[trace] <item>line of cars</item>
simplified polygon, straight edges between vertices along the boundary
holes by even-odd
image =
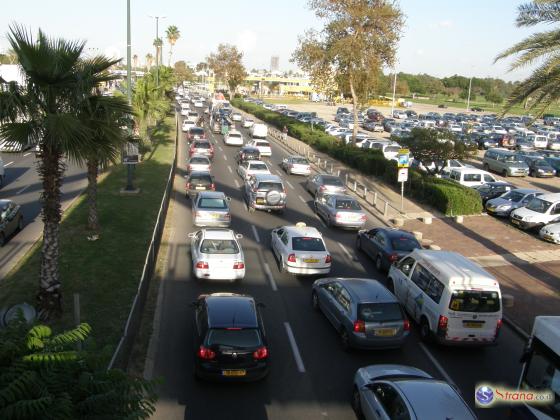
[[[301,275],[320,275],[312,285],[311,307],[322,312],[339,334],[342,348],[397,348],[403,345],[410,333],[411,326],[406,313],[423,314],[418,308],[412,309],[403,296],[410,297],[414,305],[435,310],[419,298],[424,294],[438,301],[436,307],[439,317],[432,327],[435,333],[426,330],[425,339],[438,338],[447,343],[466,334],[468,340],[478,344],[495,341],[501,320],[499,284],[491,277],[492,292],[483,279],[476,283],[477,290],[470,290],[466,282],[456,282],[458,276],[474,270],[472,266],[451,272],[438,270],[440,262],[459,257],[420,249],[420,245],[411,233],[387,229],[359,231],[360,249],[369,251],[369,255],[395,262],[398,255],[408,255],[405,266],[381,265],[381,269],[389,269],[395,294],[375,279],[322,277],[330,272],[332,259],[320,230],[299,223],[275,228],[271,230],[271,247],[280,271]],[[261,310],[263,306],[247,295],[232,293],[215,293],[201,296],[193,303],[197,336],[195,374],[198,378],[227,380],[256,380],[265,377],[270,367],[270,354]],[[373,365],[359,369],[355,376],[352,405],[359,417],[372,418],[381,415],[387,418],[422,418],[443,411],[454,418],[476,418],[456,390],[444,381],[439,381],[417,368],[394,365]],[[358,215],[359,223],[355,225],[356,216],[343,216],[352,222],[341,226],[355,229],[363,227],[355,199],[347,195],[344,184],[338,178],[319,174],[311,175],[308,163],[300,156],[290,156],[282,160],[282,167],[288,175],[299,174],[308,176],[304,186],[314,198],[314,206],[326,223],[340,219],[322,207]],[[242,251],[238,236],[229,229],[205,228],[190,234],[193,259],[193,272],[197,278],[211,278],[212,260],[205,257],[199,258],[199,252],[218,256],[235,255],[234,259],[228,259],[228,265],[235,264]],[[247,198],[247,186],[253,192],[259,192],[262,184],[266,191],[286,192],[282,178],[268,173],[245,174],[244,192],[249,211],[258,198],[268,212],[266,197]],[[260,162],[261,154],[253,141],[238,150],[236,163]],[[423,404],[418,387],[431,388],[432,401],[429,407]],[[193,205],[203,198],[222,193],[201,191],[193,198]],[[468,336],[478,336],[487,334],[486,340],[470,340]],[[220,196],[219,206],[227,206],[227,198]],[[278,183],[277,187],[270,189],[268,183]],[[412,283],[420,292],[412,291]],[[478,303],[484,293],[483,304]],[[457,290],[456,284],[465,289]],[[220,277],[228,277],[225,271]]]

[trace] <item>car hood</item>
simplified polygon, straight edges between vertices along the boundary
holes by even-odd
[[[545,226],[541,229],[550,234],[560,234],[560,223],[554,223]]]
[[[505,205],[505,206],[512,207],[516,206],[518,203],[499,197],[491,199],[487,203],[487,205],[489,205],[497,207]]]
[[[541,216],[545,215],[543,213],[539,213],[526,208],[527,207],[521,207],[513,211],[512,214],[514,214],[521,217],[534,216]]]

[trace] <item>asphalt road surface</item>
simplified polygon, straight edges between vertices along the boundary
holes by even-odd
[[[244,236],[241,242],[245,254],[246,277],[240,284],[206,281],[196,282],[193,278],[187,233],[198,230],[191,224],[191,204],[184,196],[184,181],[187,146],[183,138],[179,145],[179,165],[173,193],[174,207],[168,222],[171,226],[168,268],[163,284],[163,292],[153,376],[163,378],[155,419],[351,419],[355,417],[350,405],[353,375],[362,366],[380,363],[395,363],[415,366],[439,378],[452,381],[456,385],[467,402],[474,408],[474,386],[481,381],[515,386],[520,367],[518,361],[525,343],[507,327],[502,330],[499,345],[487,348],[454,348],[421,344],[415,324],[407,344],[400,350],[343,352],[336,333],[323,315],[312,310],[309,300],[313,279],[281,274],[270,250],[270,232],[273,227],[302,221],[317,228],[323,233],[327,247],[334,259],[330,276],[375,278],[385,283],[386,276],[377,272],[372,261],[355,249],[355,233],[325,227],[312,210],[312,197],[303,189],[304,177],[285,174],[279,166],[282,158],[290,154],[271,139],[272,157],[265,159],[275,173],[284,178],[288,192],[288,207],[282,215],[259,211],[249,214],[241,195],[242,180],[237,176],[234,156],[238,148],[224,145],[221,135],[208,134],[216,149],[213,171],[218,189],[231,197],[232,229]],[[263,315],[268,337],[272,364],[270,375],[261,382],[246,384],[220,384],[195,381],[193,373],[194,351],[193,309],[189,305],[201,294],[219,291],[246,293],[266,305]],[[480,419],[505,418],[505,410],[475,410]],[[383,224],[369,214],[368,228]],[[247,142],[250,136],[248,131],[239,128]]]
[[[0,153],[5,167],[5,176],[2,188],[0,190],[0,199],[11,199],[21,206],[24,219],[24,230],[12,236],[0,250],[0,282],[19,259],[42,234],[43,226],[40,213],[42,206],[40,199],[42,187],[36,168],[36,158],[33,149],[20,153]],[[67,161],[67,168],[62,187],[62,209],[66,209],[73,199],[81,193],[87,184],[85,169]]]

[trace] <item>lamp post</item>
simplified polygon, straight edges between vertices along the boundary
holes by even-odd
[[[127,0],[127,96],[128,104],[131,105],[132,103],[131,68],[131,30],[130,7],[130,0]],[[125,190],[128,191],[134,191],[133,178],[133,171],[134,169],[132,164],[127,164],[127,184]],[[132,134],[132,122],[129,123],[128,132],[129,136],[133,135]]]
[[[391,118],[395,117],[394,116],[395,97],[396,95],[396,86],[397,76],[396,67],[394,70],[393,93],[392,98],[391,114]]]
[[[158,52],[160,47],[156,45],[156,87],[159,87],[159,61],[160,61]],[[148,16],[156,20],[156,41],[159,40],[159,19],[164,19],[167,17],[165,16],[150,16],[152,15]]]
[[[472,80],[473,76],[471,75],[469,82],[468,94],[466,110],[468,113],[470,106],[470,100],[472,84]]]

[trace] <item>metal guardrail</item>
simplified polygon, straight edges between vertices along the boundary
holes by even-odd
[[[344,178],[346,186],[359,197],[376,210],[382,214],[385,218],[389,217],[390,210],[398,215],[404,214],[400,209],[396,207],[388,200],[381,195],[381,193],[370,187],[370,188],[356,180],[351,173],[344,171]],[[269,136],[282,143],[287,147],[300,155],[305,157],[318,168],[325,171],[326,173],[341,176],[341,169],[335,170],[335,166],[334,161],[319,157],[314,153],[312,148],[306,145],[302,145],[300,141],[291,139],[281,131],[269,126]]]
[[[156,264],[158,252],[163,232],[177,165],[177,151],[179,131],[178,119],[176,114],[176,125],[175,150],[173,163],[170,169],[166,186],[145,260],[136,295],[134,297],[132,305],[121,337],[107,368],[108,370],[116,367],[125,368],[133,347],[133,343],[139,328],[145,304],[150,282],[152,278]]]

